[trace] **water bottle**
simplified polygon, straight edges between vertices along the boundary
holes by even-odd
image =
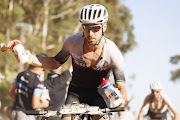
[[[41,100],[46,100],[50,101],[49,91],[44,85],[42,88]]]
[[[18,56],[21,64],[22,62],[23,64],[29,61],[29,57],[25,54],[23,53],[25,50],[21,43],[17,41],[15,41],[13,47],[13,49],[16,55],[17,53]]]
[[[122,97],[122,95],[121,95],[119,90],[114,87],[110,81],[105,79],[104,77],[102,80],[102,81],[101,85],[104,90],[106,95],[106,99],[111,103],[114,108],[119,107],[123,100]]]

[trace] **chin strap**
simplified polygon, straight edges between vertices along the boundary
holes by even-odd
[[[99,43],[100,43],[103,36],[104,36],[103,25],[102,23],[102,35],[99,41],[97,42],[93,45],[93,50],[95,45],[99,45]]]

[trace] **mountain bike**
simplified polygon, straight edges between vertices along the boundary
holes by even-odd
[[[49,117],[52,116],[57,116],[62,117],[62,115],[70,114],[71,116],[71,120],[82,120],[84,115],[100,115],[104,117],[110,114],[112,113],[110,112],[117,112],[126,110],[123,108],[125,107],[111,108],[106,108],[102,109],[97,106],[90,106],[86,104],[80,103],[82,104],[74,103],[73,104],[63,105],[60,110],[54,111],[52,111],[48,110],[50,111],[40,110],[41,111],[35,110],[29,110],[25,113],[28,115],[40,115],[44,118],[42,119],[45,120]]]

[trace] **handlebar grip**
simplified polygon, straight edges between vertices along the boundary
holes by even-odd
[[[106,113],[107,112],[114,112],[125,111],[125,108],[123,107],[120,107],[116,108],[108,108],[102,109],[102,112]]]
[[[45,110],[44,112],[35,110],[27,110],[26,113],[26,115],[41,115],[45,114]]]

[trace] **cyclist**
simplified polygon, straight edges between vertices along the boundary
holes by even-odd
[[[40,88],[41,90],[40,86],[42,86],[41,81],[40,83],[39,77],[41,73],[44,70],[40,67],[38,67],[30,65],[28,70],[26,70],[18,74],[14,81],[11,85],[8,91],[9,96],[11,97],[14,102],[14,104],[12,110],[12,120],[26,120],[24,119],[31,120],[35,120],[35,116],[31,115],[26,115],[26,110],[31,110],[39,108],[43,108],[48,107],[50,101],[44,100],[37,102],[36,99],[41,96],[37,94]]]
[[[68,95],[65,104],[69,104],[73,102],[88,103],[86,104],[98,106],[102,108],[108,107],[102,97],[98,92],[98,87],[101,83],[103,77],[107,79],[110,75],[111,71],[112,71],[115,79],[116,85],[122,95],[122,99],[126,102],[127,95],[124,72],[124,65],[123,58],[121,53],[117,47],[114,42],[104,37],[104,32],[106,31],[108,18],[108,13],[105,7],[101,5],[97,4],[92,4],[86,6],[82,8],[79,14],[79,21],[82,23],[83,33],[73,35],[69,37],[65,40],[61,51],[54,57],[49,57],[39,58],[32,56],[28,50],[25,54],[29,55],[30,60],[27,64],[33,64],[33,65],[42,67],[45,69],[55,69],[65,62],[66,62],[70,55],[72,58],[73,70],[71,82],[69,86]],[[93,119],[103,119],[103,116],[93,116]],[[5,45],[8,46],[13,46],[13,40]],[[64,119],[70,119],[70,116],[65,116]]]
[[[138,118],[139,120],[143,120],[141,119],[146,118],[148,120],[154,119],[159,120],[166,120],[167,118],[167,112],[170,111],[174,114],[174,116],[173,120],[178,120],[178,116],[177,111],[176,112],[174,108],[173,108],[171,103],[167,97],[167,96],[164,95],[161,90],[162,90],[162,86],[160,82],[159,81],[155,81],[150,84],[151,91],[152,93],[147,96],[146,97],[142,106],[139,113]],[[143,111],[145,107],[148,103],[149,105],[149,109],[147,115],[146,114],[144,118],[143,116]]]

